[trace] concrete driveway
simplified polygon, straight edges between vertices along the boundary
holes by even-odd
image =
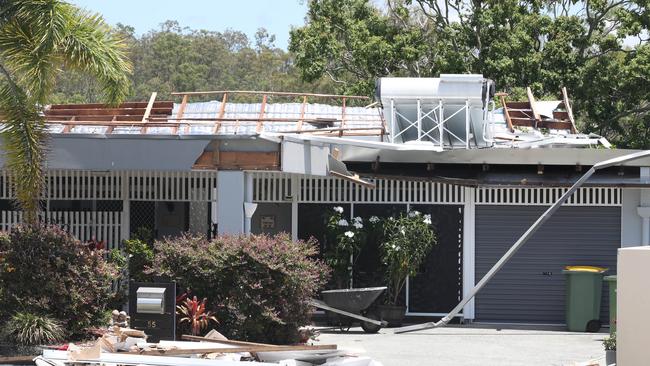
[[[351,328],[349,333],[342,333],[336,330],[320,329],[319,343],[326,344],[334,343],[345,348],[365,350],[367,355],[388,366],[420,365],[453,366],[464,365],[497,366],[520,365],[533,366],[566,365],[575,366],[604,364],[604,352],[601,342],[608,334],[604,333],[575,333],[549,329],[498,328],[494,326],[456,326],[405,334],[394,334],[388,329],[376,334],[366,334],[359,328]]]

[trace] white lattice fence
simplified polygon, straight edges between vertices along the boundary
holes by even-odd
[[[551,205],[568,189],[555,187],[547,188],[491,188],[481,187],[476,190],[476,204],[507,205]],[[621,188],[607,188],[587,187],[578,189],[567,201],[564,205],[577,206],[621,206]]]
[[[344,179],[332,177],[302,176],[296,176],[292,179],[291,175],[277,172],[251,172],[253,179],[253,201],[258,202],[283,202],[293,195],[292,184],[298,184],[297,195],[298,202],[305,203],[350,203],[354,202],[373,203],[407,203],[460,204],[464,202],[464,189],[460,186],[435,182],[392,179],[368,179],[376,184],[375,188],[368,188]]]
[[[126,198],[132,200],[155,201],[212,201],[217,200],[213,193],[217,185],[217,171],[122,171],[100,172],[72,170],[48,170],[43,196],[53,200],[122,200]],[[11,176],[8,172],[3,170],[0,174],[0,199],[13,199],[15,195]]]
[[[85,241],[93,239],[100,241],[105,241],[107,249],[118,248],[120,243],[124,237],[121,227],[121,212],[71,211],[56,211],[52,212],[44,213],[42,219],[52,224],[58,225],[80,240]],[[10,230],[15,225],[22,223],[23,217],[23,213],[18,211],[0,211],[0,228],[4,231]]]
[[[152,201],[215,201],[214,193],[217,186],[217,175],[216,171],[192,171],[188,172],[162,171],[134,171],[128,172],[129,186],[129,199],[133,200]]]

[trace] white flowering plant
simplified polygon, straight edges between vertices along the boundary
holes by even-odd
[[[432,225],[431,215],[424,215],[417,211],[410,211],[406,215],[402,214],[400,216],[383,220],[384,239],[380,246],[381,258],[386,270],[387,284],[388,288],[387,295],[387,302],[392,305],[397,305],[400,293],[404,287],[408,276],[415,276],[420,266],[431,250],[433,246],[437,244],[437,236]]]
[[[337,206],[331,209],[327,222],[327,234],[328,242],[325,248],[324,257],[325,261],[333,269],[333,279],[339,288],[347,287],[351,277],[353,267],[361,250],[362,246],[365,242],[366,235],[364,221],[361,217],[356,217],[349,219],[345,217],[343,207]]]

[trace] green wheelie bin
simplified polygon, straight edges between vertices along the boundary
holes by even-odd
[[[610,334],[616,333],[616,325],[617,303],[617,275],[611,275],[609,276],[605,276],[604,279],[608,284],[609,294],[609,308],[610,330]]]
[[[566,277],[566,291],[565,310],[567,327],[569,331],[584,332],[596,332],[601,328],[600,315],[603,276],[607,269],[605,268],[589,266],[566,266],[563,272]]]

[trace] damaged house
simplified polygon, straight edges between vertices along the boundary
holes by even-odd
[[[495,93],[495,84],[479,75],[442,75],[438,78],[383,78],[378,81],[375,101],[361,97],[290,93],[226,91],[176,93],[177,101],[158,101],[155,92],[148,103],[124,103],[115,109],[95,104],[49,106],[44,114],[51,133],[47,182],[43,195],[44,218],[63,225],[82,240],[97,238],[113,248],[142,228],[147,228],[158,238],[187,231],[209,235],[220,233],[290,233],[295,238],[323,237],[323,211],[340,205],[349,216],[387,216],[413,209],[432,215],[440,241],[417,276],[408,282],[405,297],[409,317],[434,317],[446,314],[550,204],[591,165],[632,151],[611,148],[606,139],[578,131],[566,90],[559,91],[558,101],[537,101],[529,90],[527,101],[510,101],[506,95]],[[462,320],[481,322],[562,324],[564,320],[564,278],[561,271],[565,265],[598,265],[616,271],[616,248],[650,243],[650,160],[646,159],[599,172],[565,204],[463,310]],[[0,177],[0,226],[6,230],[22,219],[12,204],[11,176],[5,172]],[[370,248],[363,253],[355,284],[361,286],[375,285],[377,254]],[[602,320],[606,325],[608,304],[603,301]]]

